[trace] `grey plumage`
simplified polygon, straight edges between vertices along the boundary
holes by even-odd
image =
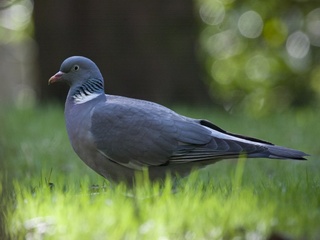
[[[185,176],[195,167],[202,167],[216,162],[223,159],[234,158],[244,155],[250,158],[265,158],[305,160],[306,153],[296,150],[274,145],[265,141],[249,137],[229,133],[205,120],[189,118],[178,114],[168,108],[152,102],[105,94],[103,78],[97,66],[90,60],[84,57],[76,56],[67,59],[62,63],[60,71],[49,79],[49,83],[60,82],[66,82],[70,87],[65,106],[65,112],[66,126],[70,141],[75,151],[84,162],[95,171],[111,181],[123,181],[130,182],[134,181],[135,171],[140,171],[147,168],[151,179],[163,179],[168,172]]]

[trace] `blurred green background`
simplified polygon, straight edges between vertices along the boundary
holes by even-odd
[[[201,55],[208,76],[207,82],[215,99],[225,106],[231,107],[238,104],[248,112],[253,114],[276,113],[286,111],[289,107],[297,108],[306,107],[319,100],[320,68],[319,56],[320,36],[320,4],[316,1],[249,1],[198,1],[199,14],[202,21],[200,35]]]
[[[320,4],[316,1],[271,0],[267,1],[204,0],[144,1],[96,1],[80,4],[76,1],[49,1],[13,0],[0,2],[0,68],[2,79],[0,98],[2,104],[12,103],[23,106],[51,101],[53,99],[63,102],[67,91],[67,86],[47,87],[47,79],[56,72],[64,59],[72,55],[84,55],[94,60],[100,68],[107,82],[106,89],[108,93],[147,99],[166,104],[183,103],[199,105],[218,105],[227,110],[239,110],[257,116],[273,113],[280,113],[290,108],[318,107],[320,91],[320,49]]]

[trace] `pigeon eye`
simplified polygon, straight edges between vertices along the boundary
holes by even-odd
[[[73,68],[74,71],[76,71],[80,69],[81,68],[77,65],[74,65]]]

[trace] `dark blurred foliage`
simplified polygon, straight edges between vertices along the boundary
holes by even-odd
[[[244,1],[226,0],[198,0],[197,5],[201,22],[200,45],[199,57],[204,63],[207,74],[206,81],[210,87],[212,95],[216,101],[224,105],[226,109],[231,109],[236,105],[238,109],[243,109],[250,113],[258,115],[269,112],[278,113],[290,108],[305,107],[319,100],[320,88],[320,5],[319,1],[308,1],[276,0],[262,1],[248,0]]]
[[[206,102],[208,98],[208,92],[200,78],[200,67],[194,50],[197,39],[197,27],[192,0],[152,0],[136,0],[126,1],[122,0],[96,1],[82,1],[70,0],[68,1],[36,1],[34,7],[35,40],[38,44],[39,51],[38,55],[40,70],[39,86],[41,86],[41,100],[59,96],[63,102],[65,98],[66,89],[61,86],[53,86],[49,89],[46,85],[47,79],[58,70],[62,61],[66,58],[73,55],[81,55],[91,58],[99,67],[106,81],[106,91],[110,93],[151,100],[164,103],[181,102],[187,103],[198,102]]]

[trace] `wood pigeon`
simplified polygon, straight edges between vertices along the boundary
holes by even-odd
[[[137,172],[147,169],[150,180],[162,180],[169,173],[173,175],[185,176],[189,174],[192,169],[202,167],[224,159],[237,158],[242,155],[251,158],[261,158],[284,159],[305,160],[306,153],[276,145],[259,139],[230,133],[220,128],[207,120],[190,118],[179,114],[161,105],[152,102],[119,96],[104,94],[104,80],[96,64],[88,58],[80,56],[73,56],[66,59],[62,64],[59,71],[49,79],[49,84],[57,82],[65,82],[70,86],[65,105],[65,118],[68,135],[73,149],[88,166],[107,179],[113,182],[122,182],[133,183]]]

